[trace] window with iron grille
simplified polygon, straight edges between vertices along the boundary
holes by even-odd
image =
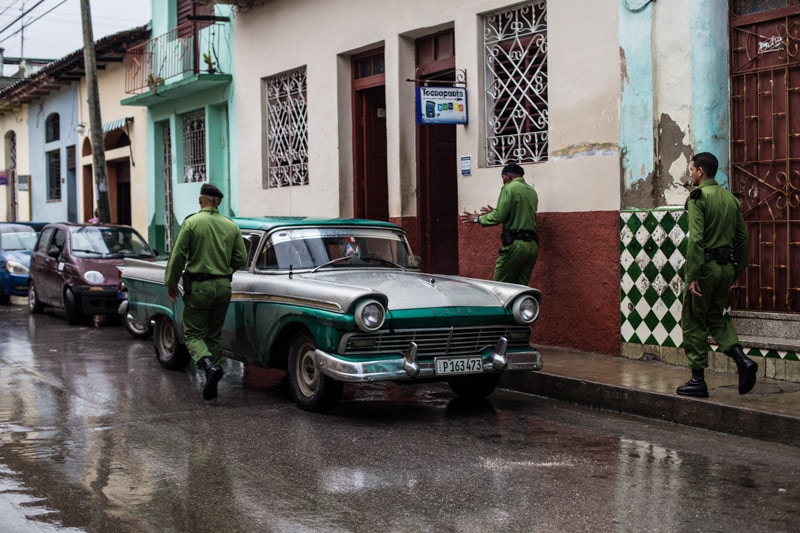
[[[183,156],[183,182],[206,182],[206,177],[205,117],[205,113],[202,109],[181,115]]]
[[[308,168],[307,94],[306,68],[298,69],[265,79],[263,88],[264,98],[264,128],[266,132],[265,147],[265,169],[263,183],[263,188],[274,188],[309,184]]]
[[[533,163],[547,160],[549,117],[548,96],[546,0],[538,0],[486,15],[484,21],[485,100],[486,116],[486,157],[488,166],[500,166],[510,163]]]
[[[60,116],[56,113],[52,113],[46,118],[45,123],[45,142],[49,142],[56,141],[60,139]]]
[[[56,201],[61,199],[61,157],[60,150],[54,150],[46,153],[47,165],[46,169],[47,175],[48,194],[47,199],[49,201]]]
[[[735,17],[765,12],[771,10],[800,5],[800,0],[731,0],[730,5],[731,14]]]
[[[162,135],[162,175],[164,183],[165,200],[164,209],[165,247],[167,252],[171,251],[174,238],[173,225],[172,219],[173,215],[172,174],[172,153],[170,125],[169,121],[164,121],[160,123]]]

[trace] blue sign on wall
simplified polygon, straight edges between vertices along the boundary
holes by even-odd
[[[463,87],[429,87],[419,86],[416,95],[417,124],[467,124],[467,90]]]

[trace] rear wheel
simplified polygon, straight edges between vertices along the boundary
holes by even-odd
[[[320,413],[326,412],[333,408],[341,396],[343,388],[343,383],[327,377],[316,367],[314,360],[315,342],[312,336],[305,332],[297,332],[294,337],[289,349],[288,369],[292,394],[299,407],[305,410]]]
[[[64,293],[64,307],[68,324],[73,325],[81,324],[82,315],[79,310],[77,298],[72,290],[68,286]]]
[[[489,374],[469,375],[454,377],[449,379],[448,383],[451,388],[459,397],[476,399],[479,398],[484,398],[492,393],[496,388],[499,383],[501,375],[500,373]]]
[[[31,313],[41,313],[44,309],[44,304],[39,301],[37,292],[34,284],[32,282],[29,284],[28,299],[29,309]]]
[[[155,354],[160,365],[165,368],[171,370],[180,370],[186,367],[189,363],[191,359],[189,352],[185,345],[179,342],[176,328],[172,320],[168,316],[160,315],[155,319],[154,338]]]
[[[129,334],[135,338],[140,339],[148,338],[153,335],[153,331],[154,329],[150,322],[143,323],[138,321],[129,311],[122,319]]]

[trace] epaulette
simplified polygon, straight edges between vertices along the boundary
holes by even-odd
[[[688,203],[689,199],[696,200],[697,200],[702,197],[702,190],[698,187],[699,188],[695,188],[690,194],[689,197],[690,198],[686,200],[684,207],[684,209],[688,209]]]

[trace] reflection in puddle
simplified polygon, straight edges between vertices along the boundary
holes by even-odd
[[[0,493],[2,497],[0,501],[0,515],[2,519],[2,527],[4,531],[24,531],[33,533],[40,532],[71,533],[80,533],[85,530],[75,528],[65,528],[53,523],[41,522],[40,521],[57,512],[39,504],[44,500],[28,495],[25,486],[16,480],[16,473],[9,469],[6,465],[0,464]]]

